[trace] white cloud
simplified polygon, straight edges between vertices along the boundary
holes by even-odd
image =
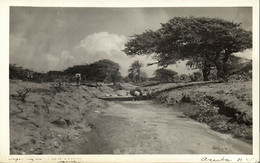
[[[95,33],[86,37],[85,39],[81,40],[80,45],[78,46],[84,47],[87,52],[91,54],[94,54],[100,52],[104,52],[111,55],[113,51],[117,52],[121,51],[124,47],[124,45],[127,40],[127,38],[126,37],[122,35],[110,34],[107,32],[98,32],[100,33]]]
[[[252,60],[252,49],[247,49],[241,52],[234,53],[233,55],[238,57],[250,60]]]
[[[61,52],[61,58],[64,59],[69,60],[73,60],[74,58],[71,53],[72,52],[70,52],[66,50],[65,50]]]
[[[130,57],[128,56],[124,53],[122,51],[127,40],[127,37],[122,35],[110,34],[107,32],[101,32],[99,33],[95,33],[86,37],[85,39],[81,40],[80,44],[74,48],[73,55],[75,56],[82,61],[84,60],[85,62],[90,63],[103,59],[109,59],[119,64],[121,68],[120,72],[123,76],[127,75],[129,67],[133,61],[138,60],[143,63],[147,74],[152,77],[153,72],[156,68],[156,66],[152,66],[146,67],[147,63],[154,62],[151,57],[144,56],[140,56]]]
[[[22,50],[26,43],[27,42],[25,38],[20,37],[16,37],[12,35],[10,35],[10,57],[11,61],[12,59],[16,60],[19,59],[19,55],[16,55],[20,53],[18,52],[21,52],[21,48]]]
[[[123,76],[127,75],[129,67],[135,60],[139,60],[144,66],[143,68],[149,77],[153,76],[154,71],[157,69],[157,65],[149,66],[146,65],[155,61],[150,56],[141,56],[129,57],[122,51],[127,40],[127,37],[123,35],[111,34],[107,32],[99,32],[87,36],[79,42],[80,43],[71,49],[65,50],[57,53],[53,52],[35,54],[32,50],[30,53],[19,53],[22,49],[26,48],[28,50],[31,46],[26,44],[26,40],[21,38],[11,38],[12,43],[11,54],[11,63],[17,63],[22,66],[38,71],[42,71],[46,72],[52,70],[63,70],[69,67],[76,65],[84,64],[88,63],[89,64],[97,61],[103,59],[108,59],[113,61],[119,64],[121,68],[120,71]],[[179,73],[187,73],[187,69],[186,69],[184,64],[179,64],[182,65],[178,67],[174,66],[170,66],[169,68],[173,69]],[[22,54],[18,56],[17,54]]]
[[[10,63],[13,64],[17,64],[26,68],[31,68],[32,70],[34,63],[35,59],[38,59],[31,53],[33,49],[33,48],[27,41],[24,37],[20,36],[16,36],[10,35],[10,53],[9,51],[10,59]]]

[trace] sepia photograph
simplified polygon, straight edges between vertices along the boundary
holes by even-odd
[[[10,14],[10,154],[204,154],[252,154],[252,8],[239,7],[235,8],[84,8],[65,8],[11,7]]]
[[[224,157],[214,158],[207,157],[207,155],[253,155],[256,151],[254,147],[254,124],[260,120],[254,118],[254,91],[257,87],[252,83],[257,78],[252,74],[259,71],[254,69],[254,53],[253,6],[201,7],[113,7],[26,6],[18,5],[9,7],[9,18],[8,93],[8,140],[9,156],[52,155],[88,156],[97,155],[202,155],[200,162],[247,162],[256,161],[257,157],[250,160],[233,160]],[[259,61],[257,65],[259,70]]]

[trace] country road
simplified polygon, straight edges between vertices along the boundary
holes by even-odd
[[[252,154],[252,145],[246,143],[234,138],[227,134],[221,134],[210,129],[206,124],[202,124],[185,117],[180,110],[185,108],[173,108],[176,107],[193,107],[191,106],[183,106],[165,107],[161,105],[155,104],[151,101],[123,101],[119,102],[109,102],[108,108],[103,110],[100,114],[101,117],[94,122],[94,128],[91,132],[86,144],[81,147],[82,152],[86,154]]]

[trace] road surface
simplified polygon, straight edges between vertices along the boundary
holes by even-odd
[[[205,124],[200,123],[188,118],[185,118],[180,110],[181,108],[176,109],[174,106],[168,107],[156,104],[151,101],[122,101],[118,102],[109,102],[109,107],[100,113],[100,117],[97,121],[93,122],[94,126],[90,136],[88,142],[84,147],[84,153],[93,154],[252,154],[252,145],[231,137],[231,135],[218,133],[212,130]]]

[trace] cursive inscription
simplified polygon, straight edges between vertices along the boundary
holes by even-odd
[[[233,161],[224,157],[220,158],[212,158],[204,157],[200,160],[202,161],[209,162],[230,162]]]

